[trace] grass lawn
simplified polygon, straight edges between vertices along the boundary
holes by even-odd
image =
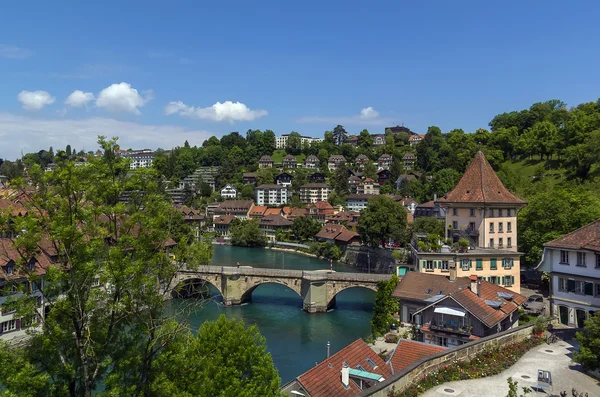
[[[549,179],[556,182],[565,177],[565,170],[561,168],[558,160],[549,160],[529,159],[531,160],[510,161],[506,161],[501,165],[516,174],[523,176],[525,178],[529,178],[536,174],[537,169],[541,164],[544,168],[544,174],[562,174],[562,176],[545,176],[544,179]]]
[[[283,158],[287,155],[286,154],[285,150],[275,150],[272,156],[271,157],[274,163],[282,163]],[[301,154],[295,156],[297,160],[299,163],[303,163],[306,156],[307,155]]]

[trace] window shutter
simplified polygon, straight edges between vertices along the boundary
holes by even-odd
[[[515,281],[514,280],[514,276],[511,276],[511,283],[513,286]]]
[[[505,276],[502,276],[502,285],[506,284],[505,283]]]

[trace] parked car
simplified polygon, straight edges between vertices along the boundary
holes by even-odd
[[[523,308],[529,313],[536,314],[540,314],[544,313],[545,309],[545,305],[543,297],[540,295],[531,295],[525,303],[523,303]]]

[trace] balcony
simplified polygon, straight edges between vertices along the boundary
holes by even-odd
[[[454,322],[441,322],[433,320],[426,324],[425,325],[432,331],[436,331],[456,334],[463,335],[469,337],[472,333],[471,334],[472,327],[469,325],[458,325]]]

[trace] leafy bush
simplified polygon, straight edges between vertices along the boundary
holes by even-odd
[[[385,335],[385,342],[388,343],[397,343],[399,339],[398,335],[393,333],[389,333]]]

